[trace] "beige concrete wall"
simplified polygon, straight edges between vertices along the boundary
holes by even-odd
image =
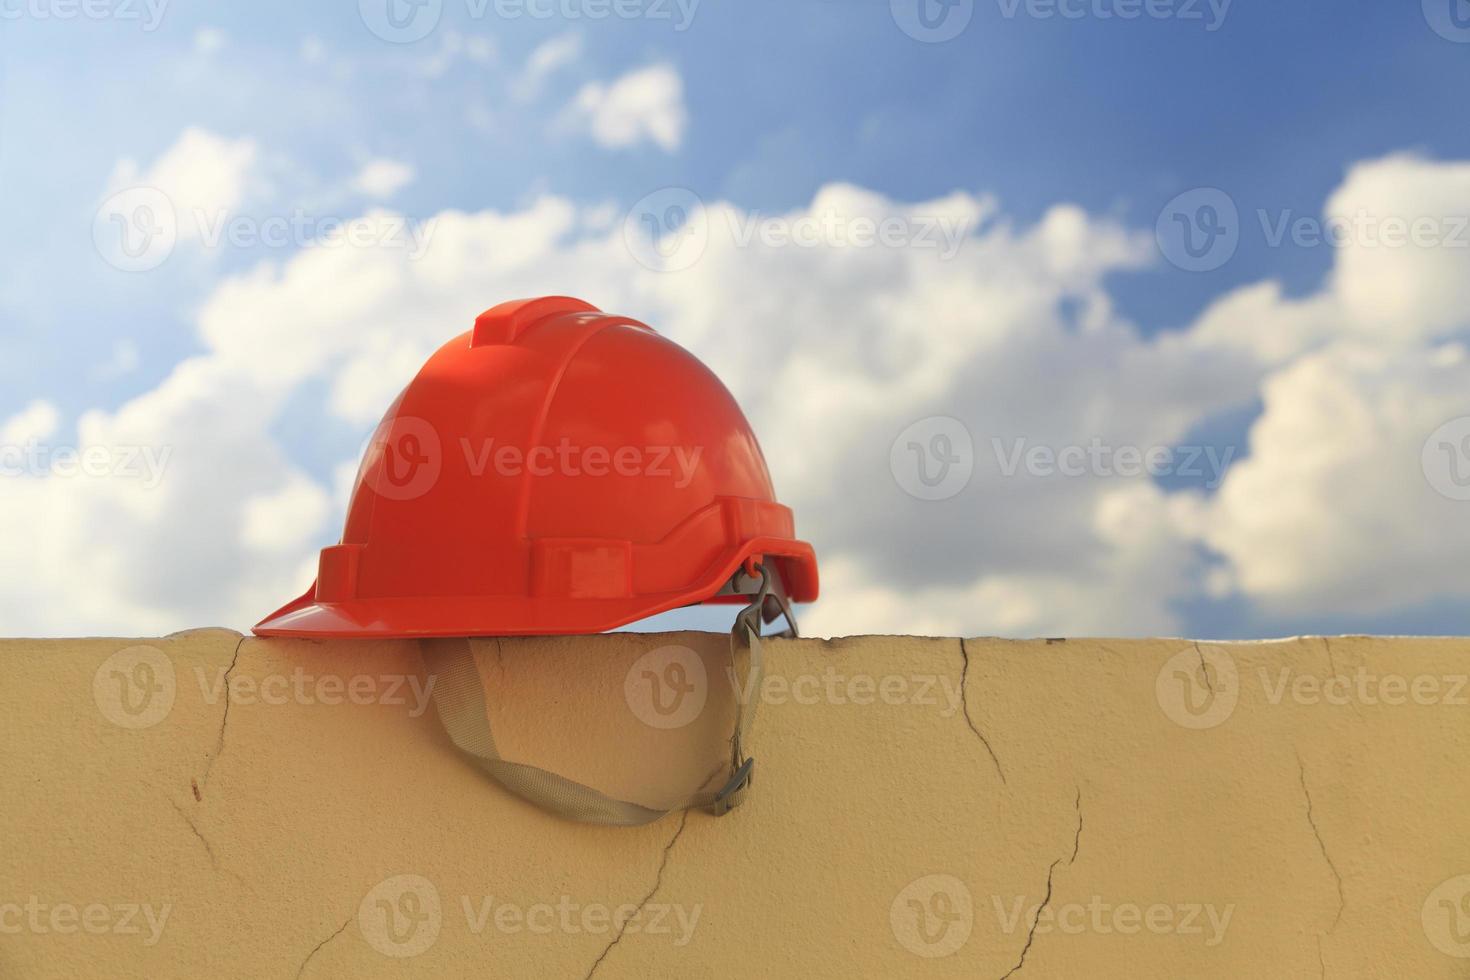
[[[1166,640],[1031,642],[866,637],[834,641],[773,641],[754,745],[756,781],[747,804],[723,819],[696,812],[632,830],[561,823],[507,796],[452,753],[421,698],[425,681],[412,643],[268,643],[213,629],[146,641],[0,642],[0,975],[6,978],[745,977],[1463,977],[1470,973],[1469,644],[1462,640],[1316,639],[1224,646]],[[504,751],[649,803],[678,796],[719,764],[731,702],[723,637],[683,634],[481,642],[479,649]],[[653,683],[684,667],[684,701]]]

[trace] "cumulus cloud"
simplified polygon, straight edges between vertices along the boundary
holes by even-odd
[[[0,614],[16,633],[73,634],[102,632],[151,634],[208,623],[248,624],[250,615],[275,599],[281,584],[297,573],[311,544],[301,540],[290,553],[254,547],[237,531],[255,498],[279,494],[302,478],[269,431],[280,410],[280,395],[249,382],[216,358],[202,357],[182,362],[160,386],[111,412],[88,411],[77,422],[76,439],[44,446],[50,469],[33,468],[0,481],[0,538],[17,558],[0,566]],[[281,500],[272,509],[274,518],[317,538],[328,532],[304,517],[289,518],[290,509],[305,509],[309,518],[318,503],[305,494],[301,500]]]
[[[578,93],[572,105],[572,117],[587,127],[596,143],[619,150],[650,141],[667,152],[674,152],[681,145],[688,117],[683,98],[683,82],[678,72],[672,65],[658,64],[632,71],[609,83],[595,82],[586,84]]]
[[[24,409],[4,422],[0,427],[0,444],[9,447],[21,447],[33,442],[46,439],[55,433],[60,423],[60,413],[54,405],[44,400],[35,400]]]
[[[1426,441],[1447,423],[1470,414],[1470,356],[1462,344],[1420,348],[1393,348],[1346,340],[1306,356],[1267,377],[1262,385],[1265,411],[1250,432],[1251,456],[1231,470],[1220,492],[1204,511],[1204,540],[1229,560],[1235,588],[1273,611],[1290,613],[1383,612],[1470,591],[1470,571],[1463,559],[1470,541],[1464,502],[1439,493],[1422,464]]]
[[[1350,316],[1349,324],[1382,339],[1413,342],[1470,326],[1470,191],[1470,163],[1442,163],[1411,155],[1396,155],[1385,159],[1357,165],[1327,203],[1327,216],[1336,237],[1345,243],[1339,250],[1331,286]]]
[[[491,304],[510,297],[575,291],[604,308],[641,317],[706,360],[730,386],[757,426],[778,490],[821,555],[826,595],[803,620],[816,633],[1179,633],[1182,604],[1233,595],[1273,614],[1397,608],[1468,591],[1460,503],[1435,488],[1421,461],[1430,434],[1469,409],[1470,357],[1462,344],[1464,257],[1419,249],[1391,253],[1346,245],[1337,260],[1387,282],[1405,275],[1421,285],[1414,296],[1348,282],[1340,267],[1316,294],[1292,299],[1268,281],[1224,295],[1186,329],[1146,338],[1112,308],[1106,279],[1154,261],[1148,233],[1059,204],[1031,225],[1010,221],[995,201],[963,194],[903,203],[855,186],[832,184],[792,212],[757,214],[710,200],[678,232],[698,239],[650,253],[638,220],[608,223],[604,211],[548,195],[516,211],[443,212],[422,256],[386,248],[312,248],[226,279],[199,308],[200,353],[155,389],[112,412],[87,413],[77,424],[81,446],[149,445],[173,450],[163,482],[58,480],[47,476],[0,482],[0,536],[30,560],[10,563],[6,612],[37,631],[72,632],[91,627],[147,631],[213,622],[242,626],[306,586],[315,549],[334,538],[356,447],[343,443],[327,484],[305,472],[280,440],[281,429],[344,427],[363,436],[428,353]],[[1264,409],[1251,430],[1247,457],[1223,472],[1219,492],[1165,491],[1126,457],[1174,448],[1203,421],[1260,401]],[[1443,210],[1470,205],[1458,165],[1395,158],[1353,169],[1332,207]],[[894,460],[943,461],[956,450],[921,435],[935,417],[956,420],[969,447],[964,484],[930,495]],[[56,431],[60,419],[33,405],[14,431]]]
[[[248,138],[230,139],[204,129],[191,127],[183,132],[177,141],[169,147],[145,170],[129,159],[120,163],[111,182],[114,187],[132,184],[142,184],[165,191],[180,209],[231,210],[239,206],[246,195],[251,170],[259,155],[257,143]]]
[[[146,168],[129,158],[118,162],[108,182],[108,194],[113,194],[114,209],[123,212],[132,223],[146,207],[149,221],[176,232],[179,241],[197,243],[203,239],[213,217],[235,211],[256,189],[259,146],[249,138],[231,139],[201,128],[190,127]]]
[[[1243,358],[1266,369],[1257,386],[1265,409],[1250,431],[1249,458],[1232,467],[1216,497],[1200,500],[1196,528],[1203,542],[1226,560],[1211,580],[1216,593],[1236,591],[1274,615],[1385,612],[1468,592],[1470,583],[1461,559],[1466,543],[1464,504],[1438,491],[1423,459],[1427,441],[1446,424],[1470,414],[1470,366],[1463,344],[1470,308],[1470,165],[1399,155],[1357,165],[1327,202],[1323,236],[1337,243],[1335,266],[1322,291],[1302,299],[1287,299],[1275,283],[1256,284],[1219,299],[1183,339],[1198,346]],[[1470,448],[1447,443],[1470,466]]]
[[[198,30],[195,35],[195,49],[199,54],[210,55],[215,53],[224,47],[228,39],[226,33],[217,28],[207,27]]]
[[[411,165],[400,161],[379,158],[368,161],[353,179],[350,185],[359,193],[374,199],[386,199],[391,197],[414,180],[416,175],[415,168]]]
[[[580,34],[568,33],[550,39],[539,45],[533,50],[519,76],[513,84],[513,92],[520,101],[530,101],[538,96],[549,79],[563,68],[574,63],[582,56],[584,44]]]

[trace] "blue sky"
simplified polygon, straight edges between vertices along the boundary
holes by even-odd
[[[1280,283],[1282,307],[1322,291],[1340,257],[1333,247],[1271,242],[1259,216],[1320,216],[1356,165],[1404,154],[1446,165],[1470,158],[1463,94],[1470,89],[1469,37],[1449,17],[1464,0],[1387,3],[1156,2],[1165,16],[1121,17],[1130,0],[1063,1],[1067,16],[1042,1],[958,0],[946,16],[970,19],[953,39],[927,44],[901,29],[916,0],[633,3],[642,16],[593,18],[586,0],[559,0],[561,13],[508,16],[475,0],[446,0],[422,39],[390,44],[370,28],[385,1],[237,5],[95,0],[104,16],[75,15],[67,0],[0,0],[0,222],[15,231],[0,242],[0,422],[42,401],[56,410],[53,439],[79,439],[77,423],[88,411],[112,416],[165,383],[183,361],[214,349],[200,318],[226,284],[261,267],[283,270],[307,244],[219,248],[204,259],[182,255],[143,275],[112,268],[92,241],[98,204],[131,173],[147,173],[191,129],[252,146],[247,185],[229,207],[259,220],[297,210],[348,217],[380,205],[422,222],[450,212],[515,214],[548,197],[619,215],[647,194],[675,185],[747,213],[782,214],[808,207],[825,187],[850,184],[896,204],[934,201],[956,193],[987,201],[1019,238],[1061,204],[1150,239],[1168,201],[1195,188],[1221,188],[1240,211],[1238,251],[1218,268],[1190,273],[1157,256],[1108,263],[1083,290],[1058,286],[1065,319],[1105,294],[1110,316],[1144,340],[1189,330],[1222,298],[1264,282]],[[1430,588],[1365,614],[1350,595],[1285,601],[1240,584],[1171,598],[1168,617],[1037,616],[1013,628],[1179,629],[1219,636],[1303,630],[1460,631],[1453,593]],[[281,396],[265,426],[291,465],[334,496],[333,476],[372,426],[329,409],[333,375],[310,376]],[[677,79],[678,135],[599,136],[597,112],[578,112],[578,100],[651,66]],[[1266,389],[1265,375],[1195,411],[1171,439],[1224,446],[1247,460]],[[237,608],[138,595],[131,606],[154,610],[135,619],[117,612],[117,629]],[[383,192],[353,191],[352,184],[373,161],[390,161],[412,174]],[[981,495],[954,513],[925,512],[933,526],[995,512]],[[955,627],[1005,633],[1008,624],[978,612]],[[1208,578],[1216,549],[1201,530],[1202,565],[1186,574]],[[532,84],[531,63],[560,49],[564,56]],[[1427,343],[1453,340],[1453,328],[1409,332]],[[1160,487],[1188,495],[1190,479],[1162,479]],[[944,561],[956,589],[966,577]]]

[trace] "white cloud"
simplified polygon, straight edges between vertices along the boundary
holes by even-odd
[[[95,627],[149,632],[214,622],[244,625],[301,590],[354,464],[340,458],[331,488],[294,467],[277,437],[304,399],[366,435],[384,406],[431,351],[495,301],[575,289],[605,309],[641,317],[703,358],[733,390],[759,432],[778,490],[821,555],[826,596],[803,620],[817,632],[1178,633],[1180,602],[1237,594],[1272,614],[1397,608],[1468,591],[1462,507],[1431,491],[1419,453],[1434,427],[1469,410],[1470,358],[1454,339],[1467,259],[1434,252],[1338,256],[1342,264],[1388,262],[1423,288],[1413,297],[1348,284],[1336,273],[1318,293],[1293,300],[1269,282],[1224,295],[1186,330],[1146,339],[1112,309],[1106,277],[1153,261],[1149,235],[1063,204],[1029,226],[1009,222],[993,201],[964,194],[905,204],[850,185],[830,185],[790,214],[753,216],[720,201],[707,204],[703,254],[682,272],[644,268],[605,209],[545,196],[519,211],[439,214],[432,246],[416,261],[396,249],[316,248],[229,278],[200,307],[201,357],[183,363],[161,386],[111,413],[89,413],[78,427],[83,445],[137,443],[174,448],[167,480],[152,493],[122,481],[17,480],[0,483],[0,538],[27,560],[9,562],[0,587],[20,628],[68,634]],[[1169,447],[1211,416],[1263,399],[1246,460],[1229,469],[1219,494],[1163,493],[1146,477],[1007,472],[1005,446]],[[962,419],[975,446],[971,483],[949,500],[909,497],[890,471],[889,445],[910,423],[934,414]],[[1442,210],[1470,201],[1456,166],[1392,161],[1355,169],[1333,200],[1402,201],[1394,172]],[[911,241],[866,247],[820,235],[813,244],[770,244],[756,219],[790,226],[875,219],[909,230],[947,228],[966,232],[952,252]],[[1383,316],[1394,303],[1408,325]]]
[[[20,412],[0,424],[0,447],[24,447],[31,443],[47,440],[55,433],[60,424],[60,413],[54,405],[44,400],[34,400]]]
[[[1441,163],[1410,155],[1399,155],[1353,167],[1344,184],[1328,200],[1327,212],[1349,244],[1339,250],[1331,286],[1351,316],[1350,325],[1384,339],[1412,342],[1470,326],[1470,191],[1470,163]]]
[[[1199,534],[1227,563],[1212,575],[1215,592],[1237,591],[1275,615],[1384,612],[1470,591],[1461,556],[1469,538],[1462,504],[1435,493],[1420,461],[1425,442],[1441,424],[1470,413],[1470,363],[1461,344],[1443,342],[1466,334],[1470,312],[1470,166],[1399,155],[1357,165],[1328,201],[1327,226],[1341,241],[1333,271],[1322,291],[1302,299],[1289,299],[1271,282],[1245,288],[1220,299],[1180,341],[1216,352],[1242,371],[1242,359],[1268,369],[1257,385],[1265,410],[1250,432],[1250,458],[1231,468],[1217,497],[1200,503]]]
[[[415,180],[416,172],[414,167],[404,162],[388,159],[375,159],[367,162],[353,179],[351,187],[358,192],[373,199],[387,199]]]
[[[302,40],[299,51],[301,59],[308,64],[315,65],[323,63],[327,56],[327,49],[324,43],[319,37],[310,36]]]
[[[121,339],[114,343],[109,359],[93,368],[94,376],[105,378],[115,378],[127,375],[138,369],[141,364],[141,354],[134,342],[127,339]]]
[[[1284,613],[1383,612],[1437,598],[1470,594],[1470,568],[1464,560],[1470,541],[1465,503],[1436,493],[1420,462],[1426,440],[1445,423],[1470,414],[1470,356],[1462,345],[1401,349],[1345,340],[1303,357],[1269,376],[1262,385],[1265,411],[1251,431],[1251,456],[1232,469],[1218,496],[1204,510],[1205,541],[1229,560],[1235,587],[1270,610]]]
[[[281,553],[299,556],[302,542],[310,540],[320,532],[332,510],[333,502],[324,488],[299,474],[294,474],[283,485],[244,501],[241,529],[241,545],[250,552]]]
[[[667,152],[674,152],[681,145],[688,115],[684,105],[682,80],[676,69],[665,63],[636,70],[622,76],[611,83],[590,82],[580,90],[573,103],[573,116],[585,124],[596,142],[605,147],[620,149],[634,146],[646,140],[651,141]]]
[[[540,94],[546,82],[561,69],[575,62],[582,56],[584,45],[581,36],[575,33],[568,33],[553,38],[537,46],[528,58],[520,75],[513,84],[513,92],[520,101],[531,101]]]
[[[198,241],[213,217],[237,210],[251,192],[259,152],[257,144],[249,138],[230,139],[204,129],[191,126],[145,170],[130,158],[120,161],[109,180],[109,191],[146,187],[163,191],[171,204],[180,241]]]
[[[480,66],[491,64],[495,60],[496,50],[490,39],[482,36],[467,37],[456,31],[444,31],[439,34],[440,40],[437,49],[420,61],[420,72],[430,78],[444,77],[462,58]]]
[[[199,29],[195,35],[195,50],[201,54],[211,55],[224,47],[228,39],[224,31],[212,27]]]
[[[185,360],[160,386],[112,412],[90,411],[79,420],[74,449],[82,456],[100,455],[112,469],[101,475],[37,473],[0,479],[0,535],[12,559],[0,564],[0,614],[14,632],[73,635],[93,633],[150,634],[209,623],[247,624],[321,543],[302,540],[288,553],[247,549],[239,533],[249,501],[278,493],[302,479],[269,432],[281,408],[280,395],[253,384],[216,358]],[[275,508],[278,518],[287,522],[288,501]]]

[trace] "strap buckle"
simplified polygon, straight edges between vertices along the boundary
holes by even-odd
[[[721,816],[738,806],[743,800],[752,778],[754,759],[749,757],[735,772],[725,786],[717,794],[709,809],[714,816]]]
[[[790,638],[800,635],[793,610],[780,575],[769,573],[763,562],[753,558],[746,566],[742,566],[721,589],[718,595],[738,595],[750,597],[751,601],[737,616],[735,626],[748,625],[757,636],[761,634],[763,625],[784,617],[788,628],[777,635]]]

